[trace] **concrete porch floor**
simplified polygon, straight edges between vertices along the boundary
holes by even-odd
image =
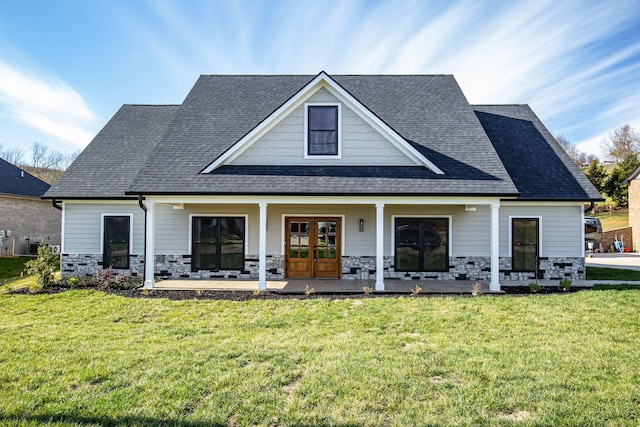
[[[315,289],[315,293],[362,293],[365,286],[375,289],[375,280],[370,280],[294,279],[267,281],[267,291],[285,293],[305,293],[307,287]],[[421,293],[454,294],[471,294],[473,289],[474,281],[466,280],[428,280],[424,281],[416,280],[402,280],[386,279],[384,292],[391,293],[409,293],[417,286],[422,288]],[[258,280],[189,280],[167,279],[155,282],[154,289],[161,290],[205,290],[234,291],[252,291],[258,289]],[[501,287],[516,286],[528,286],[533,280],[525,281],[507,281],[501,282]],[[572,286],[579,287],[592,287],[595,281],[574,281]],[[558,286],[558,280],[537,280],[541,286]],[[481,282],[481,293],[491,294],[488,282]]]

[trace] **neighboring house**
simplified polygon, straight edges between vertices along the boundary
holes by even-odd
[[[61,211],[53,207],[50,200],[42,200],[41,196],[51,187],[46,183],[0,158],[0,256],[33,254],[38,244],[45,243],[53,246],[58,249],[61,242]]]
[[[627,247],[631,250],[636,251],[640,248],[640,181],[638,178],[640,175],[640,166],[637,166],[627,178],[625,181],[628,186],[628,196],[629,218],[629,226],[632,230],[631,234],[632,236],[631,246],[628,242],[625,242]]]
[[[386,279],[452,279],[489,281],[492,290],[500,290],[500,280],[539,278],[584,278],[583,203],[602,198],[527,105],[470,106],[453,76],[329,75],[323,72],[316,76],[201,76],[181,105],[156,106],[124,105],[45,196],[63,204],[63,276],[91,274],[105,266],[145,277],[145,286],[152,287],[154,277],[256,279],[263,290],[267,279],[304,278],[372,279],[381,291]]]

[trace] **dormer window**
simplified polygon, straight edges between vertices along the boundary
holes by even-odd
[[[341,145],[340,136],[340,104],[307,104],[306,107],[305,157],[312,158],[340,158],[340,149]]]

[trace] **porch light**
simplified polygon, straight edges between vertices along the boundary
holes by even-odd
[[[364,230],[364,219],[360,219],[359,222],[359,232],[363,232]]]

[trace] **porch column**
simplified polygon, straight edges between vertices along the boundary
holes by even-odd
[[[259,205],[259,270],[258,277],[259,275],[258,288],[260,290],[266,290],[266,244],[267,222],[267,202],[260,202]]]
[[[154,211],[154,202],[146,202],[146,223],[145,262],[144,266],[145,272],[144,288],[151,289],[154,287],[155,280],[154,279],[155,266],[154,251],[154,236],[155,232],[154,219],[155,216]]]
[[[376,203],[376,280],[375,287],[376,291],[384,291],[385,287],[384,280],[384,212],[384,203]]]
[[[490,287],[490,291],[500,291],[499,274],[499,204],[498,203],[490,205],[491,215],[491,244]]]

